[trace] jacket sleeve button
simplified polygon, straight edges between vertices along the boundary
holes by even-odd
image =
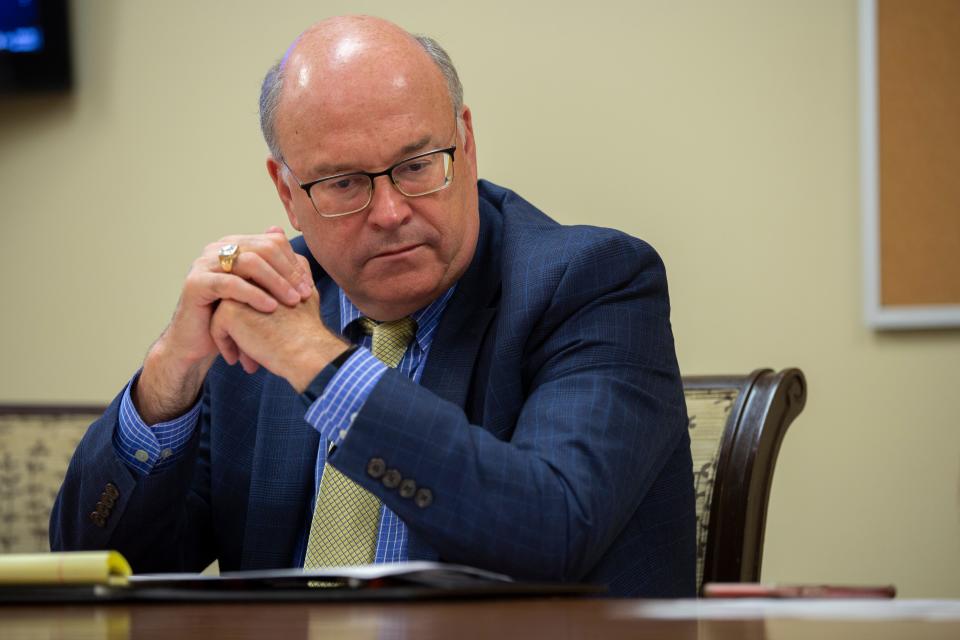
[[[396,469],[388,469],[382,477],[382,482],[385,487],[389,489],[393,489],[399,486],[402,480],[402,474]]]
[[[414,497],[416,490],[416,485],[415,481],[409,478],[405,478],[400,484],[399,489],[399,495],[404,498],[408,499]]]
[[[432,504],[433,500],[433,495],[431,490],[426,488],[421,488],[416,490],[414,497],[415,504],[420,508],[426,508]]]
[[[385,461],[381,458],[373,458],[369,460],[366,470],[368,475],[376,479],[382,478],[386,470],[386,466]]]

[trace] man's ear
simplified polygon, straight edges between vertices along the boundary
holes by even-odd
[[[266,158],[266,168],[271,179],[274,183],[279,197],[283,204],[289,220],[294,229],[301,232],[301,227],[294,209],[294,193],[291,189],[286,178],[288,172],[284,166],[271,155]]]
[[[461,112],[461,118],[463,122],[463,136],[462,149],[463,153],[469,160],[474,173],[474,181],[476,178],[476,167],[477,165],[475,139],[473,130],[472,113],[468,106],[464,105]]]

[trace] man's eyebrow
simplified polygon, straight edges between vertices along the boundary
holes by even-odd
[[[409,144],[403,147],[398,155],[401,156],[400,160],[403,160],[402,156],[404,156],[412,154],[423,149],[428,145],[432,138],[431,136],[425,136],[415,143]]]
[[[359,170],[355,165],[337,164],[322,164],[314,166],[313,175],[322,177],[332,176]],[[408,156],[413,155],[417,152],[422,150],[432,141],[432,136],[426,135],[417,141],[406,145],[401,148],[395,156],[395,162],[399,162],[403,160]]]

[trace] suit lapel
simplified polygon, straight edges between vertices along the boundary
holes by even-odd
[[[486,200],[480,199],[480,229],[478,245],[470,267],[461,279],[445,310],[432,345],[420,384],[445,399],[464,408],[478,351],[491,321],[496,313],[496,304],[500,289],[500,266],[498,258],[500,253],[501,225],[498,213]]]
[[[432,345],[420,384],[445,399],[464,409],[480,346],[496,313],[500,289],[500,273],[501,223],[498,211],[484,199],[480,199],[480,234],[477,248],[470,267],[461,279],[445,310]],[[409,529],[408,556],[410,560],[438,560],[438,554],[414,531]]]
[[[242,566],[246,569],[289,567],[294,559],[294,554],[304,527],[305,507],[312,495],[319,434],[304,420],[305,404],[285,380],[268,374],[265,378],[259,411],[255,453],[250,486],[248,512],[250,516],[246,525]]]
[[[339,290],[330,278],[323,278],[321,282],[317,283],[320,292],[321,300],[321,313],[324,324],[335,334],[339,334],[340,324],[340,313]]]

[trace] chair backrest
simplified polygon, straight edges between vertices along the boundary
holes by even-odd
[[[49,551],[48,528],[50,512],[73,452],[88,427],[105,409],[101,406],[43,406],[0,406],[0,553],[18,553]]]
[[[755,582],[760,576],[766,514],[775,463],[786,429],[802,410],[806,400],[806,381],[800,369],[791,368],[776,373],[769,369],[759,369],[745,376],[690,376],[683,379],[693,458],[697,516],[697,590],[706,582]]]

